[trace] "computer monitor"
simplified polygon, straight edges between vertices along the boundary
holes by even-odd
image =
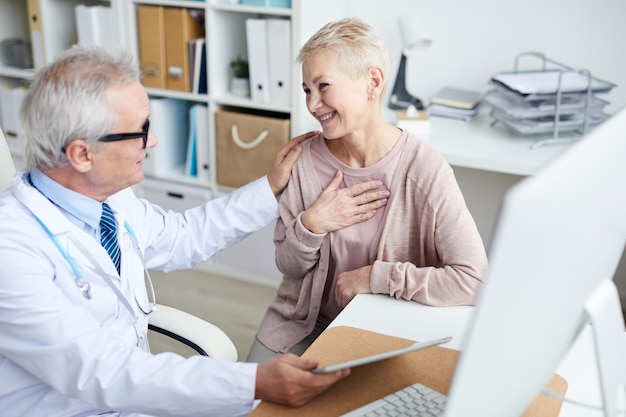
[[[626,348],[623,318],[612,279],[624,249],[626,240],[626,109],[623,109],[569,148],[535,174],[520,181],[505,194],[489,256],[490,268],[467,333],[449,393],[446,417],[476,416],[487,417],[519,416],[542,390],[555,372],[560,362],[591,316],[600,354],[601,377],[605,414],[613,417],[616,396],[623,391],[626,378]]]

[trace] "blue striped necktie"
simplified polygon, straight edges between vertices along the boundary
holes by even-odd
[[[119,274],[120,270],[120,251],[117,239],[116,226],[116,222],[111,209],[107,203],[102,203],[102,216],[100,222],[101,244],[106,249],[114,264]]]

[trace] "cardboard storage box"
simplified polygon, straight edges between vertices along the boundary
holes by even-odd
[[[270,117],[227,110],[219,109],[215,112],[216,124],[217,162],[217,181],[218,185],[235,188],[239,187],[267,174],[274,160],[276,151],[290,139],[290,122],[288,118]]]

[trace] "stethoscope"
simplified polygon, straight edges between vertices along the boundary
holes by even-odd
[[[125,307],[133,319],[133,326],[138,342],[138,346],[148,353],[150,350],[146,331],[139,324],[139,318],[128,300],[114,283],[111,277],[100,265],[95,258],[84,246],[84,245],[70,233],[69,238],[72,242],[90,262],[116,295],[119,300]],[[124,226],[142,263],[144,271],[144,277],[148,283],[149,293],[149,306],[146,310],[137,299],[132,283],[129,282],[129,288],[133,295],[136,304],[146,317],[156,309],[156,298],[153,283],[144,261],[144,257],[138,242],[136,235],[126,220]],[[41,225],[69,265],[74,273],[75,277],[75,282],[79,292],[87,299],[91,299],[91,285],[83,277],[82,273],[74,261],[60,243],[56,237],[43,222],[33,213],[39,224]]]
[[[87,299],[91,299],[91,286],[89,282],[84,279],[81,271],[57,238],[43,222],[38,216],[34,216],[70,266],[75,276],[75,281],[78,291]],[[80,241],[70,234],[69,238],[74,244],[90,262],[104,279],[114,292],[118,298],[126,307],[135,320],[137,315],[127,299],[113,282],[109,274],[103,270],[92,254],[88,251]],[[138,242],[136,235],[126,220],[124,226],[142,263],[149,290],[149,294],[152,301],[149,301],[149,306],[147,310],[143,307],[132,290],[136,303],[141,311],[146,315],[154,311],[156,304],[156,298],[153,283],[144,261],[144,257]],[[131,290],[133,285],[130,285]]]

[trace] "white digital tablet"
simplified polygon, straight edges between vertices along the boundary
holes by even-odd
[[[328,373],[344,369],[358,366],[390,358],[406,353],[437,345],[443,344],[448,342],[453,338],[449,337],[423,342],[418,342],[407,347],[368,356],[352,360],[329,365],[319,368],[314,369],[312,373]]]

